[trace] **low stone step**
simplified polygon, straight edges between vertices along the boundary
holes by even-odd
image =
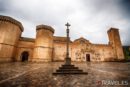
[[[73,65],[61,65],[64,67],[69,67],[67,66],[72,67],[70,66],[75,67],[74,65]]]
[[[56,72],[72,72],[70,71],[74,72],[78,72],[76,71],[81,72],[83,72],[83,70],[75,69],[58,69],[60,70],[56,70]]]
[[[78,69],[78,67],[59,67],[59,69]]]
[[[68,66],[70,65],[64,66],[63,65],[60,67],[76,67],[74,66]]]
[[[80,69],[75,68],[71,69],[65,68],[61,68],[57,70],[82,70]]]
[[[58,71],[57,69],[55,73],[53,73],[53,75],[64,74],[89,74],[87,72],[83,72],[83,70],[81,70],[77,67],[76,67],[73,65],[61,65],[63,66],[59,67]]]
[[[55,75],[62,75],[65,74],[63,75],[70,74],[74,74],[85,75],[89,73],[85,72],[56,72],[52,74]]]

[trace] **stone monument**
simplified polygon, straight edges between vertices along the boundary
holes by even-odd
[[[75,67],[75,66],[71,64],[71,58],[69,56],[69,44],[70,40],[69,35],[69,28],[70,24],[68,23],[64,25],[67,26],[67,32],[66,30],[67,34],[67,45],[66,43],[67,48],[65,62],[65,64],[58,68],[60,69],[56,70],[57,71],[53,73],[53,75],[64,74],[89,74],[87,72],[83,72],[83,70],[81,70],[77,67]]]

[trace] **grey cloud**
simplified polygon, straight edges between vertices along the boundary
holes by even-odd
[[[36,25],[43,24],[51,25],[55,30],[55,35],[61,36],[65,36],[66,34],[65,28],[66,30],[65,24],[68,20],[72,26],[70,28],[71,33],[70,33],[72,40],[73,40],[82,36],[94,43],[108,43],[107,30],[111,27],[116,27],[120,29],[121,37],[122,40],[124,45],[129,45],[130,43],[128,31],[130,27],[129,24],[129,19],[124,16],[125,14],[123,13],[119,1],[121,0],[41,0],[0,0],[0,13],[2,14],[11,16],[18,20],[22,22],[25,29],[23,36],[31,37],[35,37],[35,29]]]
[[[5,12],[7,8],[6,5],[6,1],[2,0],[0,0],[0,12]]]
[[[130,10],[130,0],[120,0],[120,6],[122,7],[122,11],[126,14],[126,17],[127,15],[129,19],[130,17],[129,18]]]

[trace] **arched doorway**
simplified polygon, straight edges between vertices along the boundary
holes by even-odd
[[[90,54],[86,54],[86,61],[90,62]]]
[[[27,61],[28,61],[28,59],[29,53],[27,51],[23,51],[25,52],[22,52],[21,56],[21,60],[22,62]]]

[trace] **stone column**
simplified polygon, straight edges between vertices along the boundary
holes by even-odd
[[[65,63],[66,65],[70,65],[71,63],[71,58],[69,56],[69,41],[70,43],[69,36],[69,28],[70,24],[68,23],[64,25],[67,26],[67,31],[66,29],[67,37],[67,45],[66,43],[67,47],[66,54]]]

